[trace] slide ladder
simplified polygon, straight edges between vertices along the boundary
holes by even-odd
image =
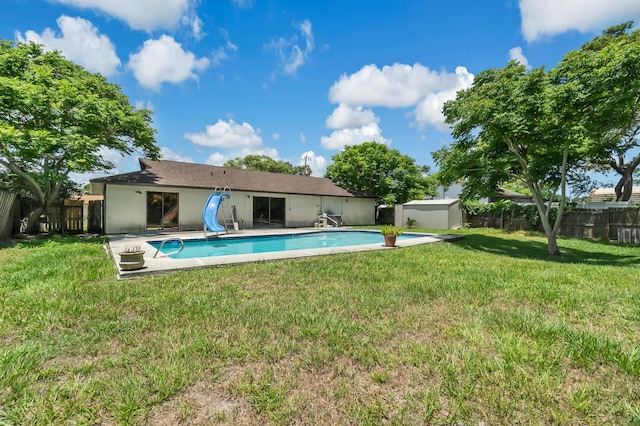
[[[224,197],[221,199],[220,210],[222,214],[223,224],[227,232],[237,232],[233,206],[231,203],[231,198],[229,191],[223,193],[228,193],[230,197]],[[225,191],[229,189],[226,187]]]

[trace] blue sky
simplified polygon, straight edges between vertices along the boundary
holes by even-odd
[[[580,46],[611,25],[640,18],[640,0],[492,0],[424,1],[353,0],[349,1],[227,0],[4,0],[0,20],[0,38],[34,41],[61,52],[69,59],[121,86],[133,105],[152,109],[156,138],[165,159],[220,165],[229,159],[250,154],[264,154],[296,164],[309,163],[317,177],[322,175],[333,156],[345,146],[375,139],[415,159],[418,164],[434,167],[431,153],[452,141],[439,109],[445,101],[472,84],[474,75],[487,68],[502,67],[513,57],[530,67],[555,66],[565,53]],[[117,166],[110,174],[138,170],[137,156],[126,157],[105,153]]]

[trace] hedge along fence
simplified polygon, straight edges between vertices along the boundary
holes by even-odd
[[[464,223],[468,223],[470,227],[487,227],[511,230],[536,230],[539,225],[539,215],[535,204],[519,204],[509,200],[505,200],[493,203],[463,203]]]
[[[16,198],[15,194],[4,190],[0,190],[0,240],[7,239],[11,234],[13,227],[13,213],[14,205]]]
[[[570,206],[565,212],[560,226],[559,235],[572,237],[610,240],[627,243],[640,243],[640,206],[634,205],[627,207],[619,207],[596,209],[574,208]],[[464,221],[472,227],[485,227],[500,228],[508,230],[530,230],[543,231],[536,206],[532,204],[518,204],[511,201],[499,201],[501,202],[481,204],[475,203],[467,203],[462,206],[465,216]],[[556,209],[552,209],[550,221],[555,222]]]

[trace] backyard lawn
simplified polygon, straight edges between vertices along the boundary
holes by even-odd
[[[640,424],[640,247],[560,238],[561,258],[548,257],[545,238],[495,230],[459,230],[466,238],[457,242],[266,263],[197,270],[123,281],[116,280],[113,261],[104,255],[102,239],[62,238],[24,242],[0,248],[0,425],[43,424],[329,424],[466,424]]]

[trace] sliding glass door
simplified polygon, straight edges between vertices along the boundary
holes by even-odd
[[[147,192],[147,230],[173,229],[177,229],[179,222],[179,193]]]
[[[253,197],[253,220],[254,228],[275,227],[285,227],[285,198],[259,197]]]

